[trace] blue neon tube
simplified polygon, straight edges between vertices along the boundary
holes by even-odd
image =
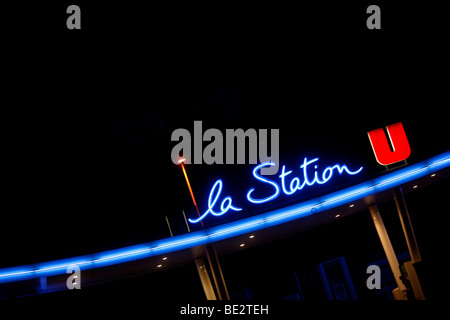
[[[82,256],[29,265],[0,269],[0,283],[14,282],[44,276],[50,276],[58,274],[64,274],[69,266],[75,265],[84,270],[118,264],[125,262],[173,252],[214,242],[277,225],[331,209],[401,185],[417,179],[450,166],[450,150],[444,153],[429,159],[383,175],[379,177],[317,198],[279,209],[214,227],[133,246]]]

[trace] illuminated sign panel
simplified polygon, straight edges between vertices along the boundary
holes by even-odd
[[[380,165],[389,165],[406,159],[410,156],[411,152],[410,146],[401,122],[393,124],[386,127],[388,135],[392,147],[392,151],[383,129],[381,128],[368,132],[369,139],[377,161]]]
[[[363,171],[363,166],[354,171],[350,170],[347,165],[336,164],[325,168],[320,172],[318,163],[319,157],[309,160],[306,156],[300,166],[301,172],[301,177],[290,177],[292,170],[286,171],[286,166],[282,165],[282,171],[278,178],[280,179],[279,183],[260,174],[261,169],[277,165],[273,162],[265,162],[256,166],[252,172],[255,179],[261,183],[271,187],[272,192],[262,197],[254,196],[255,187],[251,188],[246,195],[248,202],[255,204],[262,204],[275,199],[280,195],[280,190],[286,195],[290,196],[306,187],[317,184],[322,185],[330,181],[336,171],[341,176],[344,172],[349,175],[355,175]],[[241,211],[241,208],[233,204],[233,200],[231,196],[226,196],[220,203],[220,207],[218,202],[222,191],[223,183],[221,178],[214,183],[211,189],[208,199],[208,208],[198,219],[188,219],[190,223],[194,224],[200,222],[210,214],[214,216],[222,216],[230,210],[237,211]]]

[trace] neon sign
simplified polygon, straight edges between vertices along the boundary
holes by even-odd
[[[26,280],[46,276],[51,276],[66,273],[67,268],[72,265],[76,265],[85,270],[118,265],[122,263],[174,252],[185,249],[207,244],[256,231],[295,220],[312,214],[312,208],[326,211],[341,205],[350,203],[392,188],[405,184],[450,167],[450,151],[426,160],[383,175],[374,179],[363,182],[314,199],[299,203],[277,210],[266,212],[262,214],[226,223],[219,226],[178,235],[172,237],[122,248],[80,256],[46,262],[38,264],[18,266],[0,269],[0,284]]]
[[[208,210],[196,220],[189,219],[189,222],[193,223],[197,223],[204,219],[209,213],[215,216],[220,216],[224,214],[229,210],[240,211],[242,210],[242,208],[234,207],[232,204],[232,199],[229,195],[223,199],[220,206],[221,211],[215,213],[214,208],[220,195],[222,191],[222,180],[218,179],[214,184],[210,192],[208,200]],[[218,192],[215,191],[218,186]]]
[[[381,165],[389,165],[406,159],[410,156],[411,152],[410,146],[405,132],[402,123],[400,122],[387,126],[386,128],[392,148],[392,151],[383,129],[381,128],[368,132],[369,139],[377,161]]]
[[[254,196],[255,187],[253,187],[247,192],[246,197],[249,202],[255,204],[261,204],[276,199],[282,191],[285,195],[290,196],[306,187],[312,186],[316,184],[323,185],[331,180],[336,171],[341,176],[344,172],[349,175],[355,175],[361,172],[364,168],[362,167],[355,171],[350,170],[346,165],[337,164],[327,167],[319,174],[319,168],[318,164],[319,158],[309,160],[305,157],[302,164],[300,166],[302,177],[292,177],[289,183],[287,177],[291,175],[292,170],[286,171],[286,166],[282,166],[281,174],[278,177],[281,181],[278,183],[270,179],[259,174],[260,169],[277,165],[271,161],[262,163],[258,165],[253,169],[252,173],[255,179],[271,188],[273,192],[259,198]],[[222,216],[230,210],[241,212],[242,208],[233,205],[233,200],[231,196],[226,196],[221,202],[219,207],[218,201],[222,191],[223,183],[219,178],[212,187],[208,199],[208,209],[198,219],[188,219],[190,223],[194,224],[200,222],[210,214],[214,216]]]

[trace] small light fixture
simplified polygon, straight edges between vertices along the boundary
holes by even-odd
[[[340,214],[336,214],[335,217],[335,218],[339,218],[340,216]]]
[[[432,175],[431,173],[431,177],[435,177],[436,175],[434,172]]]
[[[350,208],[354,207],[354,204],[352,204],[349,206]]]
[[[162,264],[160,264],[156,266],[158,267],[156,268],[161,268],[162,266]]]
[[[413,188],[414,189],[418,187],[418,185],[414,185]]]
[[[254,238],[254,235],[250,235],[249,237],[250,239]]]
[[[244,247],[245,245],[245,243],[241,243],[240,246],[240,247]]]
[[[166,258],[168,257],[163,257],[162,259],[163,261],[168,259]]]

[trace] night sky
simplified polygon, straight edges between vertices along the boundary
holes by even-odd
[[[385,169],[375,161],[367,135],[368,131],[402,121],[413,152],[407,162],[414,163],[448,150],[448,85],[442,76],[445,53],[437,19],[428,18],[422,25],[411,24],[407,14],[417,15],[418,8],[383,5],[383,29],[371,32],[365,28],[364,4],[329,5],[305,4],[298,8],[242,7],[225,4],[205,11],[200,8],[179,8],[116,4],[92,5],[81,1],[83,30],[65,30],[65,16],[55,14],[66,5],[46,6],[45,20],[33,19],[33,9],[19,16],[42,27],[16,28],[2,74],[2,163],[2,196],[1,268],[91,253],[154,240],[170,236],[163,216],[168,215],[175,234],[186,232],[181,210],[191,217],[196,216],[181,169],[170,161],[170,153],[175,143],[169,139],[173,130],[184,127],[192,132],[195,119],[203,121],[203,129],[276,129],[280,129],[280,162],[295,171],[304,157],[364,167],[360,180],[376,176]],[[252,186],[251,171],[255,165],[186,165],[201,212],[206,209],[207,197],[213,181],[222,177],[227,192],[241,196]],[[277,206],[292,200],[279,198]],[[208,226],[217,223],[212,219],[204,221]],[[339,182],[344,185],[349,182],[342,178]]]

